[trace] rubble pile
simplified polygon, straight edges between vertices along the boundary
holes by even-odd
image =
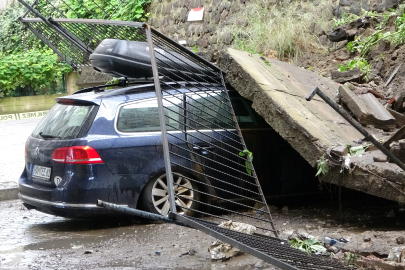
[[[364,126],[375,130],[375,137],[383,142],[390,141],[386,146],[394,156],[405,162],[405,133],[398,134],[397,129],[405,126],[405,64],[405,43],[399,43],[395,37],[405,35],[403,28],[405,24],[405,16],[394,12],[376,13],[363,11],[363,16],[334,28],[327,34],[330,44],[330,52],[326,59],[314,59],[304,63],[304,67],[319,73],[341,84],[336,99],[337,103],[349,111],[354,118]],[[371,146],[367,151],[376,151],[372,154],[374,162],[390,162],[389,158],[385,157],[382,153]],[[340,155],[342,161],[347,154]],[[384,131],[378,135],[377,129]],[[357,145],[350,143],[349,148]],[[396,135],[394,140],[389,136]]]

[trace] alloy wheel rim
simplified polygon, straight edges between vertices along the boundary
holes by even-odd
[[[194,192],[192,189],[192,185],[190,181],[180,174],[173,174],[174,190],[174,194],[180,196],[176,196],[175,200],[177,213],[183,215],[187,213],[193,202],[194,196]],[[152,202],[155,208],[161,215],[166,216],[168,215],[170,209],[170,205],[168,192],[169,192],[167,184],[166,174],[165,174],[157,178],[152,188]]]

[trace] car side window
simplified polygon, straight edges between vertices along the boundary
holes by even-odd
[[[235,97],[231,98],[231,99],[235,115],[239,124],[240,128],[251,128],[258,127],[258,124],[249,106],[242,98]]]
[[[134,102],[124,105],[119,108],[119,112],[117,118],[117,122],[116,126],[118,131],[126,133],[143,132],[154,132],[161,131],[159,117],[157,99],[155,98]],[[168,131],[182,129],[183,117],[183,106],[182,95],[178,97],[165,97],[163,103],[166,108],[164,113],[169,117],[166,117],[166,127]]]
[[[187,94],[188,108],[187,106],[188,113],[188,119],[187,124],[189,129],[217,129],[223,127],[228,128],[232,128],[232,115],[229,108],[226,104],[225,94],[218,91],[218,92]]]

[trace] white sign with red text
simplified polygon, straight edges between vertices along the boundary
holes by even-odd
[[[201,21],[203,20],[204,12],[204,7],[199,7],[201,8],[195,8],[191,9],[188,15],[188,20],[186,21]]]

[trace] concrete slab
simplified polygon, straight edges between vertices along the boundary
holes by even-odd
[[[357,95],[351,90],[343,86],[339,86],[339,94],[343,103],[347,106],[357,119],[362,125],[372,125],[378,128],[386,130],[391,130],[395,129],[395,124],[396,120],[384,107],[377,99],[373,94],[369,93],[365,94]]]
[[[272,59],[268,59],[231,48],[219,55],[218,63],[219,67],[227,72],[225,79],[243,96],[253,101],[252,107],[312,166],[316,166],[317,160],[330,149],[343,145],[350,144],[364,137],[320,98],[316,96],[310,103],[304,99],[315,86],[316,86],[333,100],[337,98],[337,91],[341,85],[331,80],[320,76],[311,71],[287,63]],[[340,166],[332,167],[326,176],[320,177],[320,180],[341,185],[381,197],[405,203],[405,181],[402,170],[394,164],[374,162],[372,155],[368,154],[369,158],[353,158],[350,173],[340,173]],[[382,130],[369,130],[379,139],[384,139]]]

